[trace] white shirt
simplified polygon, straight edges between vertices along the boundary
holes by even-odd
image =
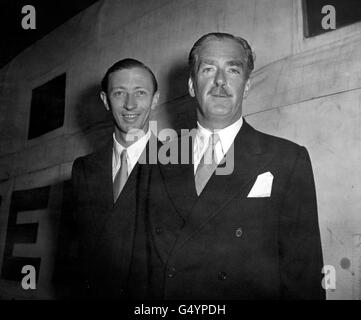
[[[214,132],[218,134],[220,139],[218,143],[215,146],[215,152],[217,160],[217,164],[219,164],[229,149],[233,142],[243,123],[242,116],[240,119],[228,126],[222,129],[214,130]],[[213,132],[213,131],[205,128],[197,121],[197,131],[193,150],[194,154],[194,173],[195,173],[202,157],[206,150],[208,146],[209,138]]]
[[[136,164],[145,148],[148,141],[151,135],[150,129],[148,132],[138,140],[127,148],[123,146],[117,141],[115,137],[115,133],[113,133],[113,145],[112,168],[112,176],[114,181],[115,176],[119,169],[121,164],[120,157],[121,153],[125,148],[127,151],[128,176],[130,175],[132,170]]]

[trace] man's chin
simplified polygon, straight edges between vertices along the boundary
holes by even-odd
[[[220,118],[226,118],[230,116],[230,111],[228,107],[222,106],[216,106],[211,109],[213,110],[210,110],[209,114],[211,117]]]
[[[124,126],[117,126],[117,128],[119,132],[123,136],[133,136],[144,135],[145,131],[144,128],[140,128],[139,126],[129,126],[131,125],[126,126],[122,125]]]
[[[201,117],[205,120],[202,121],[208,124],[207,125],[214,128],[215,129],[221,129],[226,127],[230,125],[236,121],[242,116],[240,115],[235,115],[229,112],[208,112],[208,113],[205,118]]]
[[[130,124],[124,123],[120,126],[118,126],[118,128],[122,133],[123,134],[131,134],[135,133],[140,130],[142,130],[140,125],[136,124],[138,123]]]

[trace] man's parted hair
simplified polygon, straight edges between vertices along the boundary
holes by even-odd
[[[219,41],[225,39],[229,39],[234,41],[240,44],[244,51],[245,61],[243,68],[244,68],[245,78],[248,79],[250,75],[254,68],[254,56],[251,47],[245,39],[226,33],[215,32],[213,33],[209,33],[203,36],[195,42],[189,54],[188,60],[190,75],[193,79],[195,76],[198,58],[198,53],[203,44],[204,44],[208,41],[213,40],[217,40]]]
[[[155,76],[151,69],[147,66],[141,62],[135,59],[130,58],[126,58],[119,61],[114,64],[108,69],[103,78],[101,82],[101,89],[106,93],[107,93],[109,77],[110,74],[120,70],[127,69],[136,68],[134,67],[142,68],[148,71],[151,76],[151,77],[153,84],[153,89],[154,89],[153,93],[157,92],[158,88],[158,84]]]

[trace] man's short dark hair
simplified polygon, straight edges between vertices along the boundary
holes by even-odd
[[[108,69],[101,82],[101,89],[107,94],[109,76],[110,74],[120,70],[127,69],[136,68],[134,67],[142,68],[146,70],[150,73],[153,84],[153,89],[154,89],[153,93],[157,92],[158,88],[158,84],[155,76],[151,69],[147,66],[141,62],[135,59],[130,58],[126,58],[119,61],[114,64]]]
[[[203,44],[211,40],[218,40],[229,39],[234,41],[240,44],[244,51],[245,55],[245,64],[244,66],[245,78],[248,79],[251,73],[254,68],[254,58],[251,47],[245,39],[226,33],[215,32],[213,33],[209,33],[203,36],[195,42],[189,54],[188,61],[190,74],[192,78],[194,78],[196,70],[195,70],[198,58],[198,53]]]

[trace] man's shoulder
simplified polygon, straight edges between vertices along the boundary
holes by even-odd
[[[311,168],[311,159],[308,151],[305,146],[303,146],[293,141],[266,133],[262,132],[258,130],[254,129],[255,133],[258,138],[259,144],[261,147],[262,153],[269,155],[272,160],[273,165],[277,168],[283,172],[293,172],[295,168],[300,168],[301,172],[308,175],[312,171],[308,170]]]
[[[305,147],[299,144],[298,143],[282,137],[277,136],[261,131],[250,126],[259,140],[262,148],[270,152],[277,153],[299,153],[300,151],[305,149]]]
[[[111,141],[109,141],[101,147],[96,150],[95,151],[85,155],[78,157],[74,160],[73,167],[74,168],[81,165],[87,166],[90,165],[101,163],[109,156],[109,152],[111,154],[112,149],[112,145]]]

